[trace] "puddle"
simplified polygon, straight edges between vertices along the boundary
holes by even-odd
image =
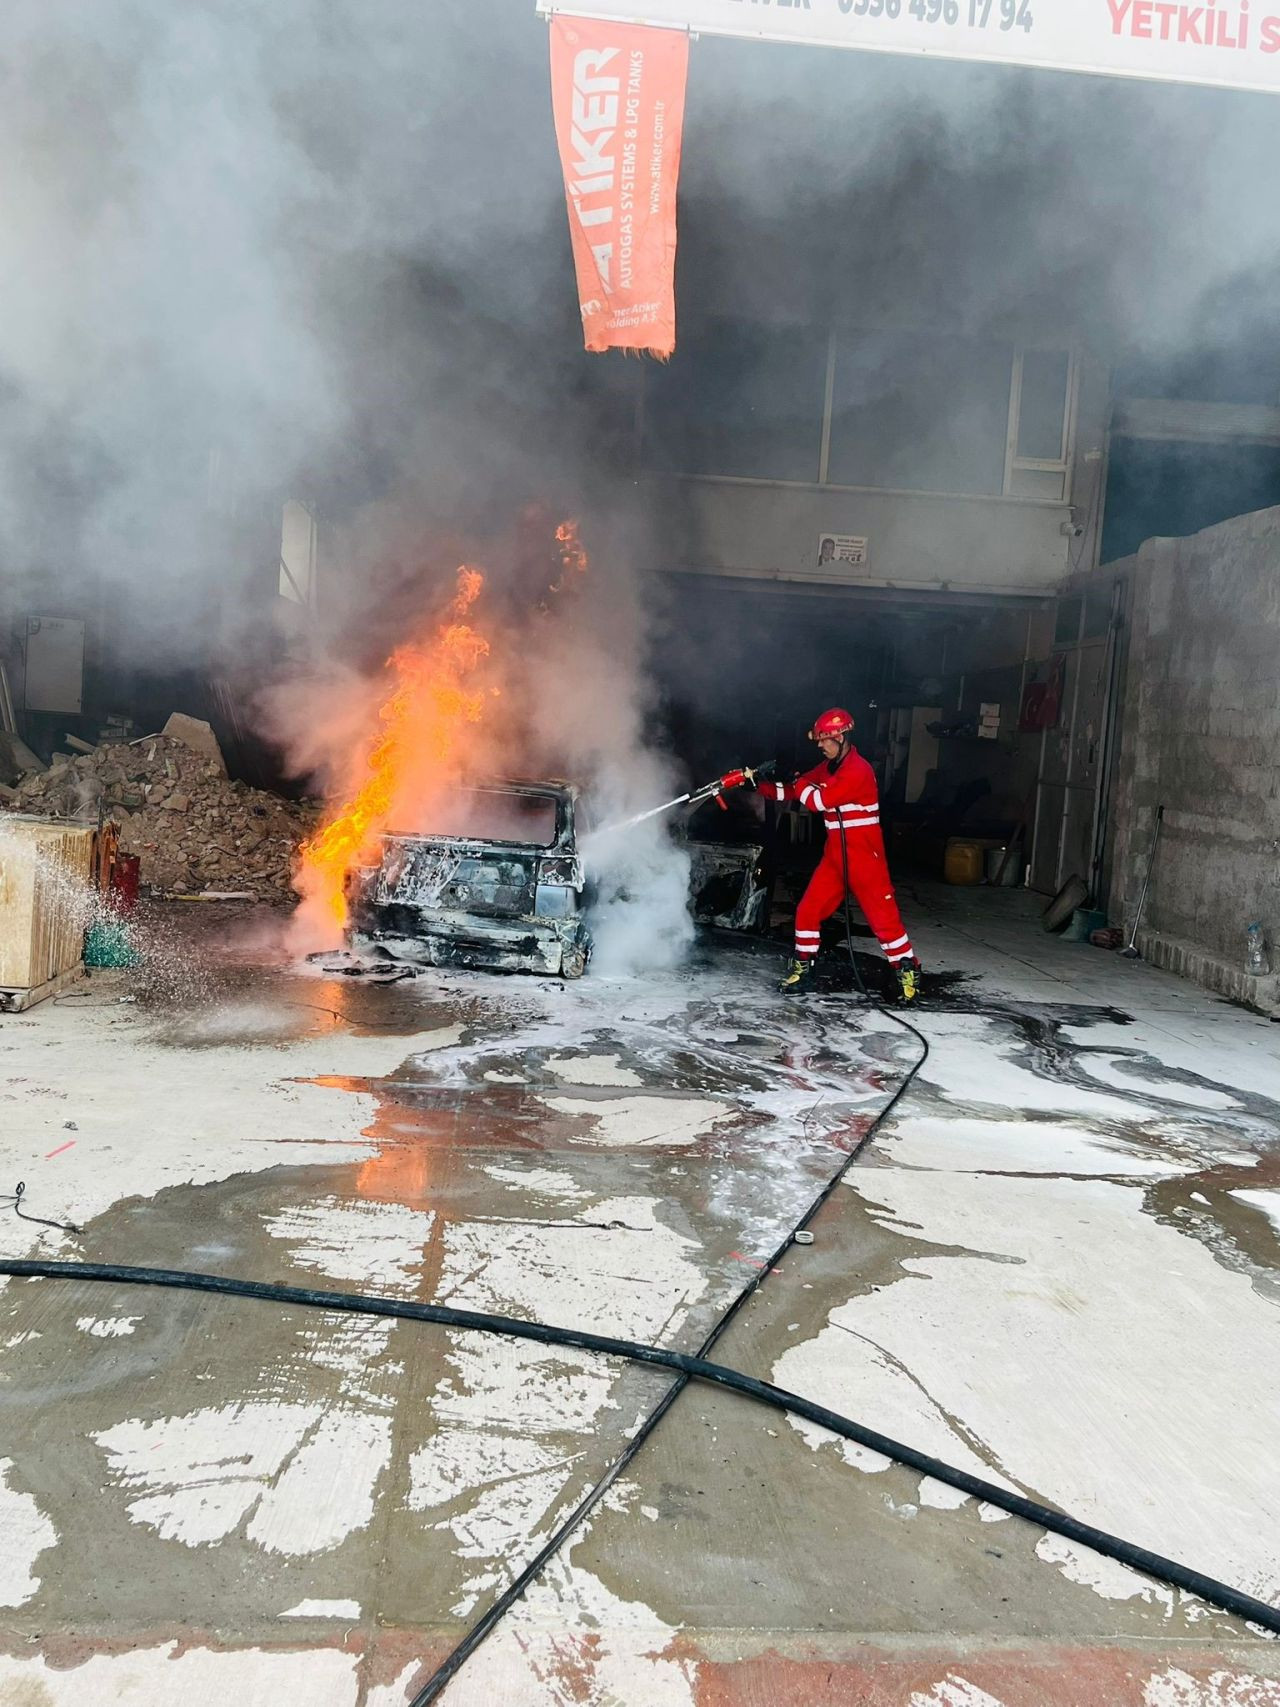
[[[94,1259],[214,1269],[300,1285],[334,1283],[524,1311],[694,1346],[826,1183],[915,1057],[916,1044],[859,1001],[849,963],[827,957],[810,1000],[789,1004],[772,992],[775,946],[700,947],[689,970],[647,983],[566,986],[456,974],[392,986],[223,963],[198,998],[146,1000],[157,1038],[178,1053],[348,1034],[424,1040],[388,1077],[310,1079],[370,1093],[376,1104],[358,1159],[335,1166],[257,1166],[209,1185],[173,1185],[118,1204],[89,1223],[83,1254]],[[571,1357],[465,1340],[435,1330],[179,1294],[39,1283],[0,1290],[4,1437],[18,1491],[33,1498],[61,1537],[38,1561],[33,1629],[67,1627],[103,1598],[100,1558],[115,1560],[105,1615],[149,1630],[207,1625],[247,1633],[303,1606],[371,1604],[385,1621],[452,1618],[486,1596],[554,1504],[590,1479],[666,1383],[640,1371],[593,1372]],[[898,1114],[959,1131],[963,1121],[1005,1121],[989,1141],[1050,1138],[1051,1121],[1099,1140],[1104,1152],[1061,1157],[1103,1181],[1107,1154],[1172,1165],[1175,1177],[1128,1181],[1146,1214],[1175,1226],[1276,1299],[1280,1239],[1265,1208],[1240,1194],[1280,1185],[1277,1103],[1211,1081],[1118,1044],[1112,1029],[1132,1022],[1118,1009],[993,1000],[977,976],[928,972],[919,1023],[936,1015],[940,1047]],[[983,1260],[876,1213],[876,1168],[895,1166],[891,1132],[858,1166],[865,1209],[851,1239],[784,1261],[755,1308],[799,1316],[796,1299],[863,1298],[896,1283],[927,1289],[926,1260]],[[713,1531],[694,1451],[681,1475],[680,1557]],[[971,1020],[981,1061],[962,1100],[946,1092],[945,1041]],[[1064,1608],[1092,1607],[1091,1593],[1028,1561]],[[896,1497],[883,1534],[901,1537],[912,1484],[894,1471],[882,1480]],[[848,1499],[822,1462],[805,1499]],[[928,1545],[953,1521],[976,1534],[980,1516],[929,1513]],[[678,1593],[655,1581],[650,1605],[688,1615]],[[887,972],[878,955],[856,953],[869,988]],[[662,1144],[662,1121],[685,1114],[679,1143]],[[1021,1083],[1037,1087],[1039,1116],[1017,1105]],[[320,1508],[314,1490],[332,1483],[342,1500]],[[601,1524],[573,1555],[592,1558]],[[906,1575],[918,1554],[898,1543]]]

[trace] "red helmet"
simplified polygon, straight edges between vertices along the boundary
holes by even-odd
[[[825,711],[817,718],[810,732],[810,736],[815,742],[825,739],[840,739],[852,732],[854,725],[854,719],[848,711],[841,708],[833,708]]]

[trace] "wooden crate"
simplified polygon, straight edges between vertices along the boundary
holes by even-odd
[[[0,818],[0,991],[32,991],[61,981],[82,962],[95,834],[94,825],[6,816]]]

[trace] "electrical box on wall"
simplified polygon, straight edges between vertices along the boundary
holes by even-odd
[[[25,686],[24,703],[26,711],[80,714],[83,702],[85,622],[75,619],[33,616],[27,618],[25,652]]]

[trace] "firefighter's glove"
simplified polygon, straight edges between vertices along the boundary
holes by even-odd
[[[765,780],[776,770],[776,761],[768,760],[752,768],[746,767],[732,774],[739,780],[736,786],[749,785],[757,792],[771,799],[781,798],[777,793],[776,784]]]

